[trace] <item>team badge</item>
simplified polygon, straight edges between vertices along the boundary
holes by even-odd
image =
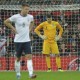
[[[52,24],[52,28],[53,27],[56,25]]]
[[[25,27],[25,23],[23,22],[22,26]]]

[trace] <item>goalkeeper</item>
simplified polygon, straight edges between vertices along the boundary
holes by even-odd
[[[59,53],[58,44],[57,46],[57,41],[61,38],[63,31],[63,29],[59,23],[55,21],[52,21],[52,16],[48,14],[46,17],[47,21],[43,22],[38,26],[35,28],[35,32],[38,36],[44,40],[43,45],[43,54],[45,54],[46,58],[47,68],[48,66],[48,71],[46,72],[50,72],[51,71],[50,58],[50,53],[57,55],[56,56],[56,62],[58,69],[58,71],[62,71],[61,66],[61,61]],[[57,29],[59,29],[59,35],[56,35]],[[43,36],[40,32],[41,29],[42,30],[43,30],[44,34]]]

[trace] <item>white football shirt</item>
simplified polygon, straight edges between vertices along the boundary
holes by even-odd
[[[28,15],[24,17],[19,14],[16,14],[12,16],[8,19],[15,24],[15,27],[18,34],[15,35],[14,42],[26,42],[30,41],[29,32],[30,23],[33,21],[33,16],[29,14],[26,14]]]

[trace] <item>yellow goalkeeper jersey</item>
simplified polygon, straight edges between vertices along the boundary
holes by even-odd
[[[46,21],[40,24],[40,25],[35,28],[35,30],[36,34],[40,35],[40,33],[41,35],[40,30],[43,30],[44,34],[47,38],[45,41],[54,41],[56,34],[58,28],[59,30],[59,36],[62,36],[63,29],[59,23],[55,21],[53,21],[50,23],[49,23]]]

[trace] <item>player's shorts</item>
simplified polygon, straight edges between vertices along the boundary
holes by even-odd
[[[59,51],[57,43],[55,42],[49,43],[51,42],[45,42],[44,40],[43,47],[43,54],[59,54]]]
[[[16,53],[16,57],[19,57],[17,58],[21,57],[23,51],[24,52],[26,56],[26,54],[31,54],[31,42],[29,41],[30,42],[25,42],[21,43],[15,42],[15,47]]]

